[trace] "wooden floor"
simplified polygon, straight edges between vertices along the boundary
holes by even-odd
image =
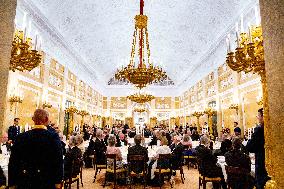
[[[178,171],[176,176],[174,178],[175,184],[172,188],[183,189],[198,189],[198,170],[191,168],[190,167],[189,171],[187,167],[184,167],[185,177],[185,182],[186,183],[182,184],[180,175]],[[83,172],[83,181],[84,185],[82,188],[80,184],[80,188],[85,189],[101,189],[103,188],[102,184],[104,181],[105,172],[103,171],[102,171],[98,174],[97,179],[95,183],[93,183],[94,173],[94,169],[90,168],[88,169],[84,169]],[[161,187],[165,189],[167,188],[171,188],[169,183],[165,181],[165,184]],[[117,185],[116,189],[125,189],[130,187],[125,186],[121,186]],[[109,183],[109,185],[105,187],[106,189],[113,188],[113,183]],[[131,188],[135,188],[133,189],[143,188],[143,186],[142,186],[137,185]],[[212,184],[208,184],[207,188],[210,189],[212,188]],[[160,187],[152,187],[148,186],[147,189],[153,188],[157,189]],[[76,189],[76,185],[74,182],[72,189]]]

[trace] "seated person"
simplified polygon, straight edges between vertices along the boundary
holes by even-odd
[[[181,142],[183,146],[184,144],[184,148],[188,149],[189,147],[191,150],[192,146],[192,142],[191,137],[187,134],[186,133],[183,137],[182,142]]]
[[[194,130],[193,128],[191,137],[192,141],[198,141],[200,137],[197,131],[198,130]]]
[[[225,140],[221,142],[221,146],[219,150],[216,150],[214,154],[216,156],[224,156],[225,154],[226,153],[232,149],[232,144],[231,140],[227,139],[225,139]]]
[[[209,146],[209,140],[204,134],[200,139],[200,145],[196,147],[196,153],[197,157],[200,162],[199,169],[200,174],[207,177],[221,177],[222,180],[221,181],[222,188],[225,189],[227,188],[226,182],[225,182],[221,167],[217,166],[217,157],[214,156],[208,146]],[[218,188],[218,185],[214,184],[213,185],[214,188]]]
[[[64,156],[66,153],[66,143],[64,141],[64,135],[61,133],[59,133],[59,137],[61,142],[61,146],[63,154]]]
[[[152,168],[149,169],[151,169],[150,173],[151,171],[151,179],[154,179],[154,171],[157,167],[157,159],[159,158],[159,154],[170,154],[171,152],[171,150],[168,145],[167,147],[168,141],[166,137],[163,137],[159,140],[161,140],[161,144],[158,148],[157,146],[156,156],[154,157],[153,158],[150,164],[151,165],[152,163]],[[165,167],[168,167],[169,167],[169,163],[168,161],[168,166],[166,164]],[[160,165],[160,166],[164,167],[161,165]]]
[[[149,144],[150,146],[157,145],[158,138],[157,137],[159,131],[157,130],[156,129],[153,133],[153,137],[150,143]]]
[[[122,168],[123,168],[122,157],[122,155],[120,149],[117,147],[115,147],[116,139],[117,138],[113,135],[110,135],[108,139],[108,144],[106,152],[106,154],[116,154],[117,159],[116,163],[117,167],[117,169]],[[112,169],[113,169],[113,162],[112,162],[108,160],[107,163],[107,168]]]
[[[97,129],[96,134],[96,138],[94,144],[94,149],[96,157],[96,164],[100,165],[104,165],[106,162],[106,155],[105,157],[106,148],[107,148],[104,142],[104,140],[103,131],[101,129]]]
[[[139,133],[138,135],[135,135],[134,139],[135,145],[131,147],[128,148],[128,152],[127,159],[129,163],[129,156],[134,155],[143,155],[146,163],[149,161],[148,152],[147,148],[141,146],[142,137]],[[134,173],[141,173],[143,170],[144,165],[139,162],[135,163],[137,164],[130,164],[129,170],[136,172]]]
[[[251,170],[251,161],[249,156],[241,152],[242,140],[239,138],[234,138],[232,144],[233,142],[233,149],[225,154],[225,160],[227,165],[230,166],[235,167],[242,168],[248,171],[249,173]],[[245,182],[249,183],[249,189],[253,188],[253,180],[252,176],[248,175],[244,177],[239,177],[239,179],[237,185],[234,186],[233,189],[242,189],[244,188],[244,184]]]
[[[70,148],[66,154],[64,160],[64,179],[67,179],[71,177],[75,178],[80,172],[81,161],[82,157],[82,152],[79,148],[78,146],[82,143],[83,140],[81,136],[79,135],[75,135],[77,136],[71,136],[69,140],[69,146]]]
[[[179,136],[175,136],[174,139],[174,146],[173,144],[171,149],[172,151],[172,156],[171,161],[173,171],[174,170],[178,169],[182,164],[183,162],[183,155],[184,147],[181,142],[181,138]]]

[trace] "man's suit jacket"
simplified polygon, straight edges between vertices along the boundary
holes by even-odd
[[[264,128],[263,126],[259,126],[255,128],[254,133],[253,133],[251,138],[248,142],[246,148],[247,146],[248,151],[252,153],[255,153],[255,161],[256,181],[258,186],[264,186],[267,180],[268,180],[268,175],[265,166],[265,150],[264,146],[265,142],[264,137]]]
[[[97,138],[96,139],[94,143],[94,148],[96,156],[96,163],[99,164],[106,164],[106,150],[107,148],[104,142],[104,140],[101,140]]]
[[[184,148],[184,146],[180,143],[179,143],[173,147],[172,152],[172,168],[174,169],[178,169],[183,162],[182,163],[182,159]]]
[[[21,188],[30,189],[42,188],[45,189],[49,188],[51,189],[55,188],[55,184],[61,183],[63,176],[63,158],[60,140],[58,136],[44,129],[35,129],[22,133],[17,136],[11,149],[11,154],[9,162],[8,172],[9,182],[9,186],[17,186],[18,189],[23,189]]]
[[[136,145],[128,148],[128,153],[127,158],[129,163],[129,156],[134,155],[143,155],[146,163],[149,161],[148,152],[147,148],[144,147],[140,145]],[[134,164],[130,164],[130,170],[135,172],[137,173],[142,172],[144,164],[140,162],[138,162]]]
[[[202,175],[206,176],[211,177],[223,176],[222,169],[216,165],[217,161],[217,157],[213,155],[211,150],[203,145],[200,145],[196,147],[196,153],[197,157],[201,162],[200,166],[199,167],[199,171],[200,171]]]
[[[14,141],[16,137],[16,136],[20,134],[20,126],[15,126],[13,125],[9,127],[8,132],[8,140],[10,140]]]
[[[251,161],[249,156],[243,153],[239,150],[232,150],[228,152],[225,155],[226,164],[229,166],[237,167],[245,169],[249,171],[250,173],[251,167]]]
[[[78,161],[82,159],[82,151],[76,146],[74,147],[66,153],[64,160],[64,178],[70,178],[70,176],[71,176],[75,177],[80,171],[80,165]],[[73,164],[74,160],[75,162],[75,166]],[[74,167],[72,167],[73,165]]]

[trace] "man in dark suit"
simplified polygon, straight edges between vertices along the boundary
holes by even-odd
[[[239,138],[234,138],[232,142],[233,148],[232,150],[226,153],[225,154],[225,160],[227,165],[229,166],[241,168],[245,170],[249,173],[251,172],[251,161],[249,156],[245,154],[241,151],[242,144],[242,140]],[[237,189],[242,189],[246,187],[244,185],[246,182],[249,183],[249,189],[252,189],[253,187],[253,180],[255,180],[251,177],[253,176],[247,175],[243,177],[239,177],[239,182],[233,187]]]
[[[210,177],[221,177],[221,184],[223,189],[226,189],[227,187],[222,171],[222,168],[216,165],[217,161],[217,157],[213,155],[211,150],[208,148],[209,144],[209,140],[204,134],[200,139],[200,145],[196,147],[196,154],[198,159],[200,163],[199,167],[199,171],[203,176]],[[218,185],[214,184],[213,185],[214,188],[218,188]]]
[[[19,120],[21,119],[17,118],[14,118],[14,123],[13,125],[9,127],[8,132],[8,139],[10,143],[13,142],[14,142],[16,136],[20,134],[21,130],[21,129],[19,125]]]
[[[134,139],[135,145],[131,147],[128,148],[128,152],[127,159],[129,163],[129,156],[134,155],[143,155],[146,163],[149,159],[148,155],[148,151],[146,147],[141,146],[142,137],[139,133],[139,135],[135,135]],[[130,166],[130,170],[135,172],[138,173],[142,172],[144,164],[140,162],[137,162],[135,165],[131,164]]]
[[[56,189],[61,187],[61,182],[63,178],[63,158],[60,140],[58,136],[51,132],[47,130],[46,126],[48,123],[48,112],[42,109],[38,109],[34,112],[33,119],[35,125],[32,130],[22,133],[17,136],[11,149],[11,154],[9,162],[8,172],[9,182],[9,186],[14,187],[18,189]]]
[[[106,164],[106,150],[107,148],[104,142],[104,140],[103,131],[101,129],[97,129],[96,134],[96,139],[94,143],[94,149],[96,157],[96,163],[100,165],[102,165]]]
[[[254,153],[255,153],[255,161],[256,175],[255,173],[256,179],[256,188],[259,189],[263,189],[266,183],[269,179],[268,174],[265,167],[265,151],[264,144],[265,146],[264,133],[264,125],[263,112],[263,108],[262,108],[258,110],[258,115],[257,117],[259,122],[259,126],[254,129],[254,133],[252,135],[251,140],[248,141],[247,146],[246,146],[249,152]]]
[[[181,143],[181,138],[179,136],[175,136],[174,138],[174,142],[172,146],[172,157],[171,161],[173,170],[177,170],[182,164],[183,163],[182,160],[183,153],[184,149],[184,147]]]

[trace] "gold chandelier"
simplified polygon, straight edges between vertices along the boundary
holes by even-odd
[[[134,109],[133,111],[135,112],[142,113],[146,111],[146,108],[144,104],[138,104]]]
[[[141,104],[148,102],[154,99],[155,98],[154,96],[150,94],[142,93],[140,91],[131,95],[127,96],[128,99],[134,102]]]
[[[132,48],[130,62],[127,66],[116,72],[115,77],[118,80],[127,80],[133,84],[137,87],[141,89],[154,82],[159,82],[165,80],[167,77],[166,73],[161,68],[157,66],[153,66],[153,65],[150,61],[150,49],[148,37],[147,23],[148,17],[143,14],[144,1],[140,0],[140,14],[135,16],[135,30],[133,36]],[[137,40],[139,43],[139,63],[136,65],[134,59],[136,51],[136,44]],[[146,55],[144,50],[146,44]]]
[[[37,38],[36,36],[36,41],[33,49],[32,40],[30,37],[26,37],[26,32],[18,30],[16,30],[14,36],[13,43],[12,41],[12,46],[10,64],[10,69],[14,72],[17,70],[22,71],[26,71],[24,70],[30,71],[39,65],[41,61],[41,55],[37,49]]]

